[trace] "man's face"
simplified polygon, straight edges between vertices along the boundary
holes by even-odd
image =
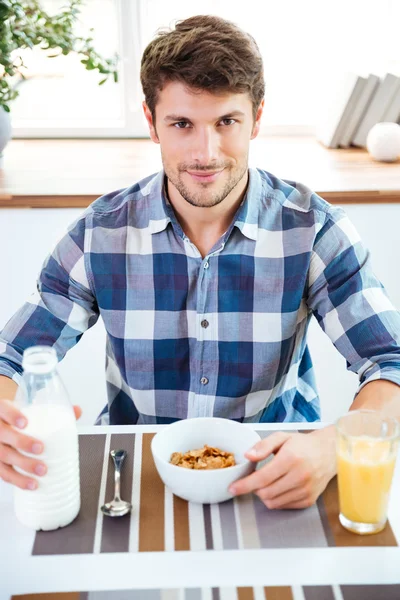
[[[144,103],[144,109],[153,141],[160,143],[163,166],[169,181],[189,204],[199,207],[212,207],[222,202],[236,187],[247,174],[248,164],[249,141],[258,135],[262,106],[254,124],[251,100],[247,94],[232,94],[216,95],[204,91],[193,93],[180,82],[169,82],[159,94],[159,98],[156,108],[156,121],[154,125],[150,112]]]

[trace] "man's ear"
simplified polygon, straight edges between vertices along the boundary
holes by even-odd
[[[152,115],[150,110],[147,105],[145,101],[144,100],[142,104],[143,108],[144,114],[149,127],[150,136],[153,142],[157,143],[158,144],[159,142]]]
[[[264,105],[264,98],[261,102],[257,111],[256,117],[251,136],[251,140],[258,136],[260,130],[261,124],[261,118],[263,113]]]

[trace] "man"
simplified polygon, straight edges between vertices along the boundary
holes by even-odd
[[[278,179],[266,171],[248,168],[249,142],[258,135],[264,104],[263,62],[253,39],[234,25],[217,17],[198,16],[179,23],[173,31],[160,33],[147,47],[142,58],[141,79],[145,97],[144,109],[152,140],[160,146],[164,170],[120,191],[110,193],[94,202],[72,226],[45,263],[38,282],[38,291],[6,325],[1,338],[0,477],[17,486],[35,489],[36,481],[15,471],[14,465],[39,476],[46,472],[45,462],[23,456],[18,450],[41,452],[43,445],[11,427],[24,425],[22,416],[11,401],[18,384],[23,349],[34,344],[53,344],[60,358],[101,315],[107,331],[107,382],[109,403],[97,422],[115,424],[142,423],[168,423],[178,419],[209,415],[253,422],[318,421],[319,402],[305,336],[312,313],[360,378],[360,388],[351,408],[372,408],[400,417],[400,319],[371,270],[369,257],[344,213],[328,204],[303,185]],[[277,433],[260,442],[249,455],[254,461],[276,454],[268,464],[235,484],[234,493],[256,492],[269,508],[303,508],[313,503],[335,473],[335,435],[333,426],[308,435]]]

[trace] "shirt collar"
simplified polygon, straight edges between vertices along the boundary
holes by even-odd
[[[234,224],[246,238],[257,241],[258,237],[258,232],[259,212],[262,204],[263,188],[263,181],[257,169],[249,168],[249,179],[246,193],[236,215]]]
[[[172,208],[166,197],[164,181],[165,175],[164,169],[162,170],[153,177],[141,191],[143,196],[148,196],[149,200],[150,219],[149,220],[149,230],[151,234],[158,233],[166,229],[166,228],[171,221],[172,213],[173,213]]]
[[[245,196],[236,214],[234,224],[246,238],[257,241],[258,237],[258,229],[259,213],[262,202],[263,188],[263,181],[257,169],[249,168],[249,180]],[[143,196],[149,196],[150,206],[150,218],[149,229],[151,234],[160,232],[166,229],[169,223],[179,225],[172,207],[167,198],[165,187],[165,172],[161,169],[149,182],[142,191]]]

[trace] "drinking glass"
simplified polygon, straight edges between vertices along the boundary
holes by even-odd
[[[336,423],[337,433],[337,467],[340,511],[339,519],[343,527],[358,534],[372,534],[383,530],[387,521],[387,508],[400,436],[400,424],[397,419],[384,416],[379,411],[365,410],[354,410],[341,417]]]

